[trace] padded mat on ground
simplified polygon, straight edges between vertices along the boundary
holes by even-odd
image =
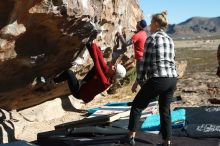
[[[141,126],[141,130],[144,131],[159,131],[160,129],[160,115],[158,114],[153,114],[155,115],[151,115],[145,119]],[[185,118],[185,109],[178,109],[171,112],[172,127],[175,128],[179,128],[184,126]]]
[[[204,139],[206,138],[200,139],[198,138],[194,139],[196,138],[182,137],[172,137],[172,141],[173,145],[171,146],[219,146],[220,144],[220,140],[216,138],[211,138],[213,139],[208,138]],[[156,134],[157,135],[153,134],[151,134],[139,132],[138,131],[137,136],[140,139],[148,140],[146,141],[153,143],[155,146],[156,144],[161,142],[161,136]],[[137,146],[151,146],[153,145],[141,143],[137,142]]]
[[[62,131],[58,130],[60,131],[55,131],[45,132],[38,135],[38,144],[41,146],[46,146],[50,145],[57,146],[117,146],[126,146],[128,145],[123,143],[123,139],[126,135],[116,135],[104,136],[84,137],[78,137],[66,136],[66,135],[65,131]],[[219,139],[195,139],[187,137],[172,137],[173,146],[219,146],[220,142]],[[135,140],[137,146],[151,146],[156,145],[156,144],[161,142],[161,138],[160,135],[150,134],[139,132],[138,132]]]
[[[215,124],[219,124],[220,122],[220,106],[204,106],[200,107],[188,107],[183,109],[186,109],[186,120],[187,124],[208,124],[210,123]]]
[[[218,106],[205,106],[201,107],[190,107],[184,108],[186,111],[186,116],[185,125],[182,129],[174,130],[173,131],[173,135],[180,136],[186,136],[198,138],[220,138],[220,107]]]

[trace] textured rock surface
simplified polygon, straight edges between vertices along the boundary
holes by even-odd
[[[108,50],[105,56],[107,60],[111,60],[111,54],[113,49],[117,49],[119,46],[116,38],[115,37],[116,32],[124,28],[131,36],[133,30],[135,29],[136,21],[142,18],[142,13],[139,7],[137,0],[114,0],[112,1],[106,0],[37,0],[33,1],[25,0],[9,0],[0,2],[0,81],[0,107],[7,109],[19,109],[28,107],[58,96],[70,93],[65,85],[56,86],[53,90],[49,91],[32,88],[31,85],[36,77],[43,76],[50,77],[54,76],[62,71],[71,67],[72,63],[84,49],[84,45],[82,42],[86,40],[90,34],[92,27],[91,22],[100,25],[103,31],[98,40],[102,50]],[[73,65],[82,65],[79,67],[83,68],[82,64],[85,63],[87,65],[91,64],[83,54],[82,57]]]
[[[183,106],[195,106],[214,105],[218,105],[219,107],[220,95],[220,78],[219,78],[216,76],[208,74],[203,72],[204,73],[195,73],[190,75],[190,79],[189,77],[184,77],[178,81],[176,94],[181,96],[183,100],[183,104],[179,106],[185,105]]]

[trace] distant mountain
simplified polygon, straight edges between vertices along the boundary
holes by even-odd
[[[169,34],[173,37],[177,39],[183,39],[198,38],[207,37],[220,36],[220,17],[209,18],[205,17],[193,17],[181,23],[177,24],[169,25],[167,32]]]

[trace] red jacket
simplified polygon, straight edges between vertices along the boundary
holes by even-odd
[[[91,79],[81,86],[80,90],[79,91],[79,95],[85,103],[87,103],[94,99],[96,95],[102,92],[108,88],[111,84],[110,80],[106,77],[105,72],[109,71],[108,70],[108,67],[103,57],[99,47],[94,43],[92,43],[91,46],[89,46],[87,47],[89,51],[90,55],[93,60],[94,63],[95,73]]]

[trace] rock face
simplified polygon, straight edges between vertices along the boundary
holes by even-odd
[[[41,76],[48,77],[52,77],[72,66],[72,62],[76,61],[74,65],[82,65],[76,68],[81,69],[85,67],[81,64],[85,63],[88,67],[91,63],[83,52],[85,52],[84,43],[93,29],[94,24],[99,24],[103,31],[99,37],[98,42],[103,51],[108,50],[106,54],[105,53],[106,60],[111,60],[112,55],[111,54],[113,49],[119,48],[118,42],[115,36],[116,32],[124,28],[130,36],[136,25],[136,22],[142,18],[142,11],[141,11],[137,0],[114,0],[112,1],[106,0],[37,0],[33,1],[25,0],[9,0],[0,2],[0,82],[0,107],[8,110],[26,108],[35,105],[52,98],[69,93],[68,88],[62,84],[49,91],[43,91],[32,88],[31,85],[36,78]],[[81,58],[76,59],[79,55],[81,53]]]

